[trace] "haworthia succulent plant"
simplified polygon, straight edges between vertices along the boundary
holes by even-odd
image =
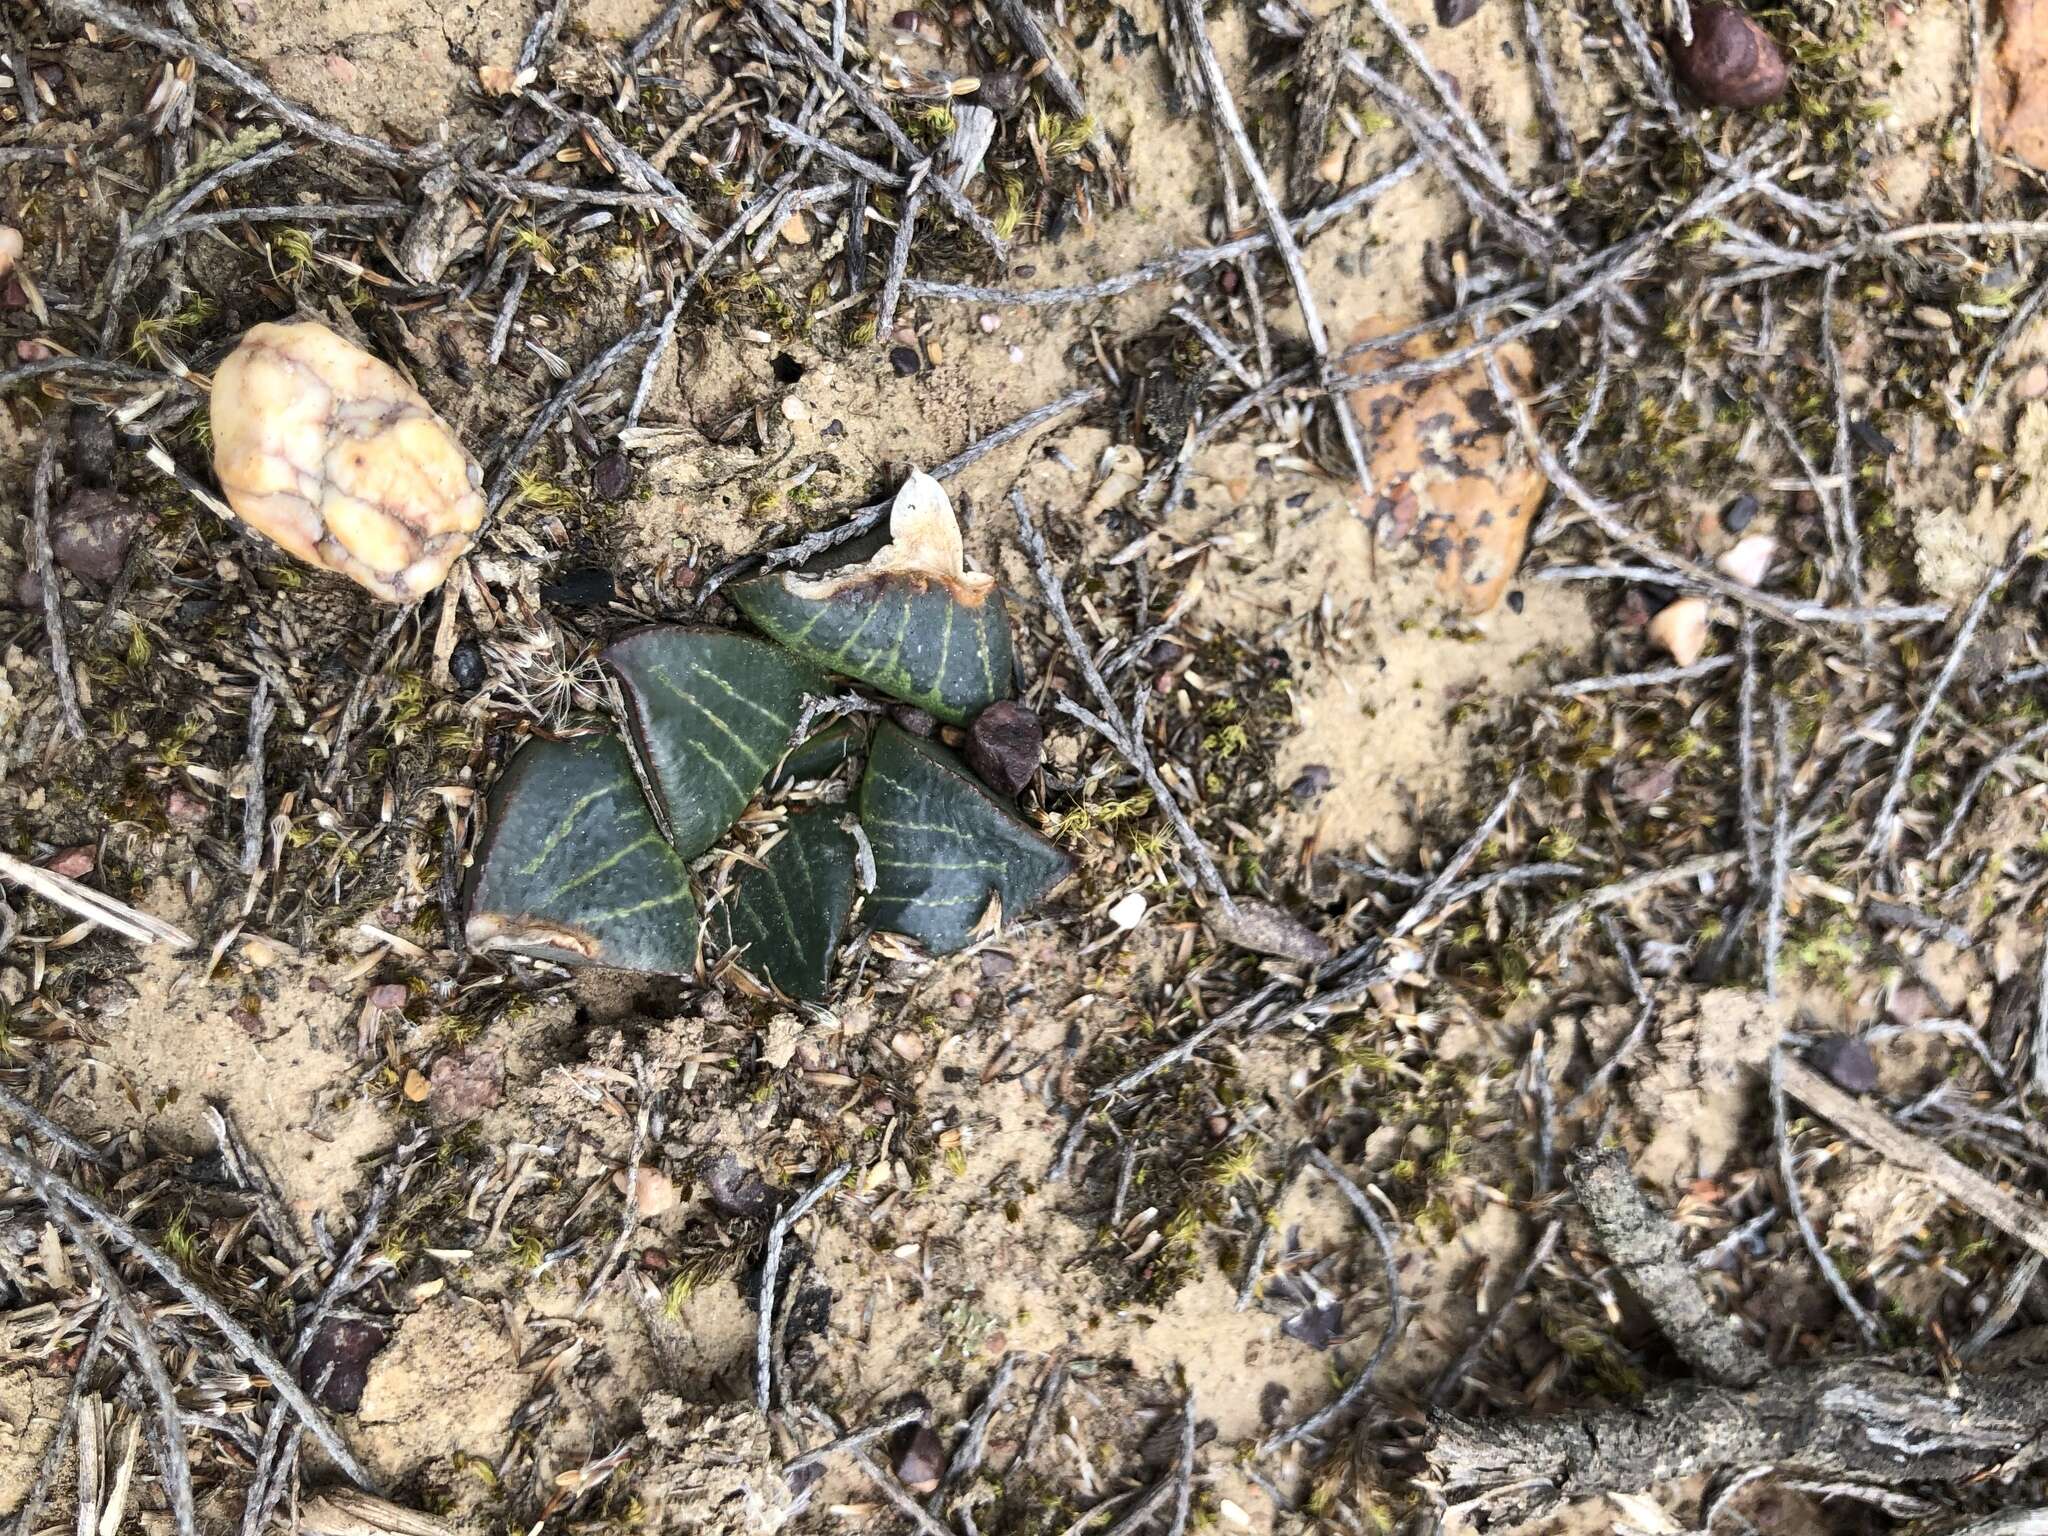
[[[728,595],[759,627],[804,658],[927,710],[941,720],[963,725],[988,704],[1010,695],[1013,664],[1011,633],[1002,595],[991,576],[965,570],[959,526],[944,492],[931,477],[915,472],[906,482],[892,509],[890,542],[865,562],[813,577],[789,572],[765,575],[728,588]]]
[[[629,970],[682,974],[694,969],[698,920],[684,862],[662,835],[640,788],[628,750],[620,738],[610,734],[563,741],[534,741],[520,750],[492,793],[490,826],[477,857],[466,935],[475,948],[507,950],[568,963],[592,963]]]
[[[842,939],[856,884],[856,845],[853,836],[839,825],[836,812],[820,808],[792,818],[783,836],[766,852],[759,865],[742,868],[726,906],[730,943],[742,948],[741,965],[792,998],[814,1000],[825,996],[833,957]]]
[[[827,691],[822,674],[777,645],[726,631],[665,627],[641,631],[611,646],[604,657],[619,676],[634,739],[665,814],[677,850],[687,861],[709,849],[734,823],[777,764],[800,717],[805,696]]]
[[[876,882],[864,912],[875,927],[916,937],[935,953],[950,953],[969,945],[992,897],[999,897],[1003,914],[1012,918],[1038,902],[1072,871],[1072,859],[1021,823],[945,749],[884,722],[877,727],[860,792],[860,822],[873,848]]]

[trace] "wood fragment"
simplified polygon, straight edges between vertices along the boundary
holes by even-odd
[[[1651,1203],[1638,1184],[1624,1154],[1617,1148],[1583,1148],[1570,1159],[1566,1175],[1606,1254],[1678,1354],[1707,1380],[1725,1386],[1748,1386],[1761,1379],[1769,1367],[1765,1355],[1741,1334],[1738,1325],[1715,1310],[1681,1251],[1670,1218]]]

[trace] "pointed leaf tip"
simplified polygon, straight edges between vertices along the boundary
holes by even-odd
[[[740,870],[725,908],[729,941],[742,950],[740,964],[791,998],[814,1001],[826,996],[832,962],[843,938],[856,884],[856,847],[854,837],[838,824],[837,812],[820,809],[792,817],[784,834],[755,865]]]
[[[1072,872],[1073,861],[1065,852],[1025,826],[943,749],[885,721],[877,727],[860,793],[860,820],[875,853],[876,885],[864,910],[874,927],[917,938],[936,954],[952,953],[969,945],[993,897],[1011,920],[1035,905]]]
[[[491,795],[491,819],[473,877],[465,934],[477,950],[503,950],[571,964],[588,963],[638,971],[683,975],[694,969],[698,918],[684,863],[661,834],[639,786],[627,748],[621,738],[608,734],[567,740],[529,742],[514,758]]]
[[[748,636],[723,631],[669,626],[643,630],[614,644],[604,656],[620,680],[628,724],[679,853],[687,861],[706,851],[734,824],[780,760],[802,712],[805,695],[826,692],[823,674],[782,648]]]

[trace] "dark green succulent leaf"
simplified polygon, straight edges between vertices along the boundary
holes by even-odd
[[[856,884],[856,842],[839,824],[837,811],[820,809],[792,817],[783,836],[769,849],[758,866],[742,867],[726,905],[730,943],[742,947],[741,965],[794,999],[815,1000],[825,996],[833,958],[843,938]]]
[[[735,604],[764,631],[810,661],[924,709],[942,721],[963,725],[987,705],[1010,694],[1013,664],[1011,632],[1001,591],[992,587],[970,603],[945,582],[916,572],[886,571],[858,577],[824,597],[804,596],[790,588],[793,579],[800,588],[805,580],[773,572],[726,589]]]
[[[490,823],[473,875],[466,930],[470,945],[481,950],[506,950],[569,963],[592,963],[632,971],[684,974],[694,969],[698,920],[684,862],[663,836],[641,790],[628,748],[617,735],[605,734],[563,741],[532,741],[517,754],[492,793]]]
[[[951,953],[967,946],[993,895],[1000,895],[1004,918],[1012,920],[1044,898],[1074,867],[1068,855],[1021,823],[946,750],[885,721],[877,727],[860,793],[860,820],[872,847],[877,882],[864,910],[875,928],[911,935],[935,953]]]
[[[769,782],[769,788],[778,789],[793,784],[827,777],[858,753],[865,744],[867,731],[864,722],[856,718],[843,718],[808,737],[790,751]]]
[[[641,631],[613,645],[604,656],[621,680],[629,724],[678,851],[686,861],[706,851],[731,827],[776,766],[801,715],[805,696],[827,691],[822,675],[783,649],[748,636],[725,631],[664,627]]]

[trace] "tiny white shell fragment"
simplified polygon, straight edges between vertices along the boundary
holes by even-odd
[[[1149,907],[1141,892],[1133,891],[1112,906],[1107,915],[1119,930],[1128,931],[1138,925],[1144,918]]]
[[[1730,579],[1752,588],[1761,587],[1778,548],[1778,540],[1767,534],[1753,534],[1741,539],[1717,558],[1715,568]]]

